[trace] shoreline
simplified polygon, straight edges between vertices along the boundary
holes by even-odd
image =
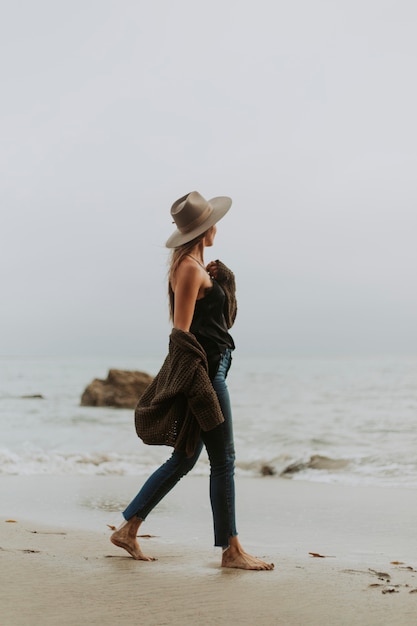
[[[111,525],[117,526],[121,520],[118,510],[132,497],[142,481],[142,477],[32,476],[0,476],[3,497],[0,503],[0,557],[2,561],[2,583],[0,594],[2,626],[34,626],[124,623],[129,626],[141,621],[148,625],[179,624],[249,624],[294,626],[351,625],[375,626],[388,623],[400,626],[415,626],[417,611],[417,558],[415,532],[417,505],[412,490],[371,487],[351,487],[264,477],[236,479],[238,534],[246,550],[276,564],[273,572],[250,572],[220,568],[220,550],[213,548],[211,513],[208,496],[208,478],[190,476],[180,482],[142,526],[140,531],[153,536],[142,540],[143,550],[159,559],[152,563],[135,561],[109,541]]]

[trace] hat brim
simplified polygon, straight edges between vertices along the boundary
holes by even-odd
[[[206,231],[219,221],[227,213],[230,208],[232,203],[232,198],[221,196],[209,200],[210,205],[212,206],[213,210],[207,219],[201,224],[198,227],[187,233],[183,233],[177,229],[169,238],[165,244],[167,248],[175,248],[191,241]]]

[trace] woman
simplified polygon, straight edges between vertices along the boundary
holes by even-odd
[[[236,315],[233,274],[219,260],[204,265],[204,249],[213,245],[216,232],[216,224],[228,211],[232,202],[230,198],[220,197],[207,201],[197,192],[191,192],[174,203],[170,211],[177,228],[165,245],[173,249],[169,273],[170,312],[173,323],[168,356],[160,371],[142,397],[135,412],[135,421],[138,434],[146,443],[172,445],[175,449],[169,460],[153,473],[123,513],[125,521],[111,536],[112,543],[125,549],[134,559],[150,561],[155,559],[144,555],[137,541],[138,529],[149,513],[186,473],[194,467],[204,444],[210,461],[210,496],[213,514],[215,546],[223,547],[221,566],[253,570],[271,570],[274,566],[246,553],[239,542],[235,521],[234,465],[235,458],[230,400],[226,383],[234,342],[228,331]]]

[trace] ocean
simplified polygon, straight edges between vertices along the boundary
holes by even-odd
[[[235,353],[228,380],[232,401],[237,459],[236,474],[255,476],[268,474],[270,480],[283,476],[288,479],[362,485],[417,487],[417,357],[339,358],[264,357],[251,358]],[[0,474],[19,475],[133,475],[146,476],[169,456],[170,448],[145,446],[135,435],[132,410],[80,406],[80,397],[85,387],[95,378],[105,378],[109,368],[141,370],[155,375],[164,358],[65,358],[1,357],[0,362]],[[206,454],[204,450],[193,473],[208,474],[209,470]]]

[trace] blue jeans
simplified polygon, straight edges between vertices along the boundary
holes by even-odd
[[[227,547],[231,536],[237,535],[235,517],[234,463],[235,456],[230,398],[226,382],[227,374],[231,364],[231,350],[226,350],[220,361],[218,369],[212,383],[218,398],[225,421],[215,428],[207,432],[201,432],[201,439],[192,457],[187,457],[185,452],[175,451],[167,461],[149,477],[139,492],[122,514],[127,521],[134,516],[144,520],[151,511],[178,482],[185,475],[193,468],[199,457],[202,449],[205,444],[210,463],[210,498],[213,516],[215,546]]]

